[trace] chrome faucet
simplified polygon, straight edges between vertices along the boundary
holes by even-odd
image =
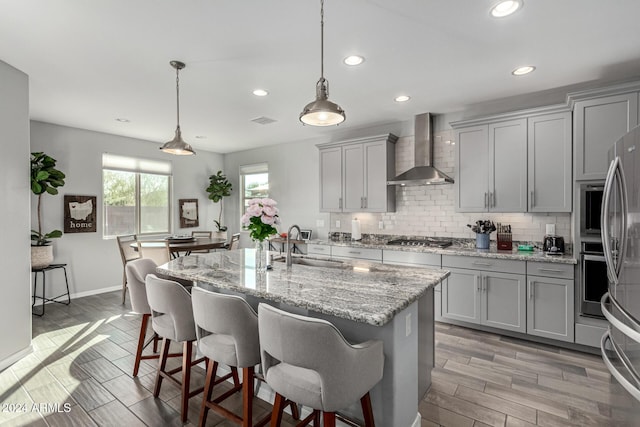
[[[301,231],[299,227],[300,226],[293,224],[289,229],[287,233],[286,243],[287,245],[287,249],[286,266],[291,268],[292,264],[292,256],[291,258],[292,245],[290,241],[292,229],[293,231],[294,227],[297,231],[297,238],[300,239],[301,235]]]

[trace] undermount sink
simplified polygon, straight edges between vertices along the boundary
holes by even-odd
[[[335,260],[329,260],[309,258],[297,257],[292,257],[292,264],[296,264],[301,265],[317,267],[334,268],[340,268],[342,269],[351,267],[341,261]],[[285,257],[273,260],[279,262],[287,262]]]

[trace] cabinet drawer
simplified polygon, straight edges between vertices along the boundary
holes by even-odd
[[[307,254],[313,254],[330,256],[332,251],[331,252],[332,247],[328,245],[308,244],[307,245]]]
[[[339,246],[334,246],[331,253],[332,257],[354,258],[359,259],[364,259],[378,261],[382,261],[382,249],[358,248]]]
[[[526,270],[526,265],[525,261],[499,259],[484,257],[474,257],[462,256],[442,255],[442,264],[443,268],[456,268],[482,270],[486,270],[495,272],[499,272],[521,274],[525,274]]]
[[[544,263],[546,262],[527,262],[527,275],[533,275],[546,277],[550,277],[572,279],[574,278],[574,265],[572,264]]]
[[[440,268],[441,266],[441,254],[425,253],[402,251],[386,250],[383,250],[383,263],[388,264],[411,265],[426,266]]]

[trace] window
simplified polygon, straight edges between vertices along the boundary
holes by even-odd
[[[103,237],[107,238],[124,234],[157,234],[170,232],[170,214],[171,162],[131,158],[103,153]]]
[[[240,179],[242,187],[241,212],[243,215],[248,205],[248,200],[255,198],[265,198],[269,197],[269,181],[268,166],[265,162],[260,164],[248,165],[240,167]]]

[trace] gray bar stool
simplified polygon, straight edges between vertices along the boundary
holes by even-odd
[[[168,379],[180,386],[182,391],[181,404],[181,416],[184,423],[187,419],[188,405],[189,399],[202,391],[202,387],[190,392],[190,384],[191,366],[203,362],[204,358],[192,361],[193,342],[197,340],[190,294],[177,282],[159,278],[154,274],[148,274],[146,278],[146,287],[148,302],[151,309],[153,330],[163,339],[160,359],[153,393],[154,397],[158,397],[163,378]],[[170,371],[166,371],[166,364],[169,353],[170,340],[183,343],[183,359],[182,366]],[[174,374],[181,371],[182,375],[182,382],[173,377]]]
[[[141,324],[133,371],[133,376],[136,377],[138,373],[141,360],[152,359],[157,359],[161,356],[158,354],[142,356],[143,349],[153,340],[153,352],[157,353],[158,335],[154,333],[153,336],[149,342],[145,342],[148,321],[151,316],[151,309],[148,303],[145,280],[147,275],[155,273],[157,265],[153,260],[145,258],[135,260],[130,261],[125,265],[126,279],[128,285],[132,310],[133,311],[142,315]],[[182,356],[181,352],[180,354],[170,354],[169,357]]]
[[[336,411],[343,409],[360,400],[366,427],[374,427],[374,421],[369,394],[369,390],[382,379],[384,360],[382,341],[373,340],[355,345],[348,343],[337,328],[325,320],[302,316],[283,311],[266,304],[260,303],[258,309],[260,345],[262,364],[266,382],[276,392],[271,421],[271,427],[280,426],[285,397],[314,409],[313,413],[303,421],[317,423],[321,411],[325,427],[335,427]]]

